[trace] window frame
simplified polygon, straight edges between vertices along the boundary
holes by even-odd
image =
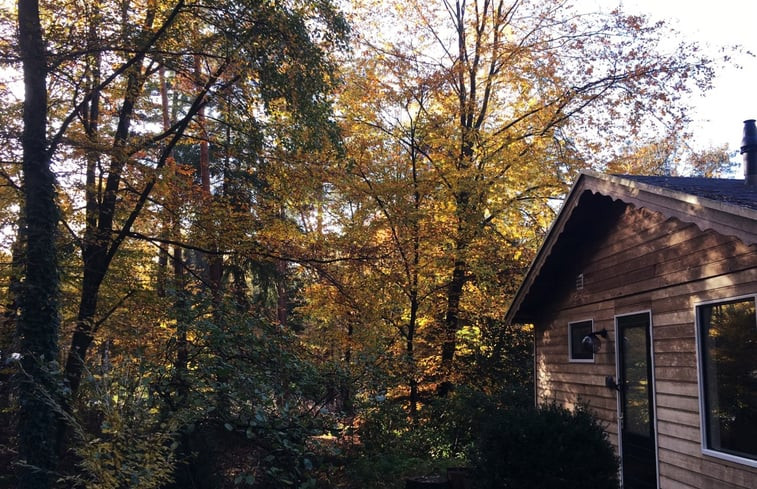
[[[591,358],[573,358],[573,326],[585,323],[590,323],[590,332],[594,332],[594,319],[584,319],[580,320],[568,322],[568,358],[569,362],[574,363],[595,363],[596,354],[594,353],[591,354]]]
[[[753,459],[725,452],[711,447],[708,432],[708,425],[707,406],[705,400],[707,390],[704,365],[704,358],[701,315],[700,311],[702,307],[743,301],[751,299],[757,309],[757,294],[741,295],[694,303],[695,323],[695,331],[697,366],[698,386],[699,397],[698,401],[700,414],[700,432],[701,450],[704,455],[751,467],[757,468],[757,453]]]

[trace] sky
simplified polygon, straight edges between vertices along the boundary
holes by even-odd
[[[646,14],[653,19],[666,19],[688,40],[696,40],[703,44],[710,53],[717,54],[719,47],[739,44],[756,55],[751,57],[743,56],[736,59],[742,68],[732,66],[719,71],[714,89],[703,95],[695,95],[691,103],[696,108],[692,116],[694,122],[691,128],[695,136],[691,144],[696,150],[726,144],[730,152],[739,151],[744,119],[757,119],[757,45],[757,0],[574,0],[588,10],[600,9],[609,10],[620,4],[626,12]],[[0,7],[10,7],[14,0],[0,0]]]
[[[703,44],[707,52],[717,54],[719,47],[738,44],[757,55],[757,0],[582,0],[599,5],[606,10],[621,4],[625,12],[645,14],[655,20],[666,20],[688,40],[696,40]],[[743,130],[743,120],[757,119],[757,56],[743,56],[736,59],[742,68],[730,67],[719,71],[712,90],[703,95],[696,96],[691,102],[696,109],[692,116],[694,123],[692,127],[694,135],[693,147],[699,149],[727,144],[729,151],[739,151]]]

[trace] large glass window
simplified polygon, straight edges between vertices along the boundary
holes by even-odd
[[[699,341],[701,368],[704,449],[753,465],[757,464],[757,318],[754,297],[698,306]]]
[[[593,351],[582,344],[583,339],[592,332],[593,323],[592,319],[578,322],[569,323],[569,357],[571,361],[579,361],[588,362],[593,361],[594,357]]]

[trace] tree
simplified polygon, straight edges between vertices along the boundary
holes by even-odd
[[[134,157],[135,153],[145,146],[147,136],[132,129],[139,101],[144,95],[145,83],[158,64],[155,59],[147,59],[147,53],[155,49],[158,42],[165,42],[164,36],[184,10],[184,2],[180,1],[167,11],[158,10],[158,4],[146,4],[142,23],[137,26],[145,35],[145,39],[134,56],[126,58],[114,72],[102,82],[98,82],[102,55],[86,61],[88,67],[84,71],[86,81],[90,73],[97,73],[88,91],[84,93],[73,114],[81,110],[84,131],[91,144],[102,145],[105,139],[100,103],[101,92],[116,80],[122,80],[121,102],[107,128],[112,128],[112,142],[105,152],[98,151],[88,160],[86,187],[86,227],[81,242],[84,273],[78,315],[65,368],[66,380],[72,392],[76,392],[79,386],[86,356],[94,334],[100,288],[114,258],[146,204],[158,177],[157,173],[164,167],[173,149],[183,136],[189,124],[207,102],[205,98],[225,88],[227,82],[220,80],[229,63],[228,59],[217,62],[214,70],[206,79],[198,81],[190,103],[184,115],[170,130],[156,136],[155,142],[167,141],[152,153],[152,174],[143,182],[135,182],[136,199],[119,199],[122,185],[132,183],[122,181],[128,174],[127,164],[141,164]],[[109,159],[107,172],[100,170],[103,155]],[[126,33],[128,19],[123,19],[122,32]],[[121,213],[126,213],[121,222],[115,221]],[[98,50],[100,39],[91,41]]]
[[[37,488],[52,487],[57,453],[54,441],[57,422],[57,404],[59,396],[55,374],[57,369],[59,313],[58,306],[58,269],[55,240],[59,214],[55,199],[55,179],[50,167],[50,155],[47,140],[47,59],[37,0],[20,0],[18,4],[18,32],[25,90],[22,139],[23,157],[22,161],[24,206],[22,226],[24,257],[24,280],[19,295],[20,313],[17,324],[17,332],[22,358],[20,362],[18,428],[20,465],[19,488]]]
[[[329,3],[290,12],[275,5],[227,3],[217,5],[210,14],[200,5],[181,0],[171,4],[132,2],[121,12],[115,4],[104,5],[83,24],[72,24],[80,35],[62,39],[57,47],[60,93],[74,93],[71,110],[55,127],[59,128],[53,140],[53,148],[65,141],[74,143],[67,151],[72,163],[80,153],[86,154],[85,211],[83,236],[78,239],[82,250],[83,274],[80,303],[65,370],[68,386],[76,393],[97,325],[100,291],[110,268],[124,242],[138,235],[134,227],[150,201],[153,190],[166,173],[175,148],[188,137],[203,141],[204,136],[192,133],[205,108],[227,96],[245,113],[288,113],[301,128],[316,124],[328,113],[326,100],[319,94],[328,87],[327,64],[322,50],[339,43],[344,27]],[[161,111],[151,97],[151,86],[163,65],[175,73],[182,102],[171,128],[154,130],[147,122]],[[177,43],[185,25],[195,22],[204,26],[190,47]],[[83,44],[82,49],[65,44],[70,39]],[[315,30],[323,34],[317,43],[310,37]],[[127,48],[136,41],[136,50]]]
[[[726,146],[695,149],[690,146],[685,134],[672,134],[661,139],[655,139],[645,144],[641,143],[634,145],[629,142],[628,146],[604,166],[604,171],[613,174],[663,175],[688,175],[697,177],[712,178],[724,177],[738,164],[731,160],[736,154],[729,154]]]
[[[375,5],[353,4],[360,40],[338,68],[332,53],[345,46],[345,21],[329,1],[191,0],[141,0],[43,3],[36,16],[47,46],[21,43],[23,58],[43,70],[26,102],[42,101],[48,117],[24,119],[40,144],[23,144],[48,173],[24,169],[24,191],[54,186],[50,164],[58,176],[62,232],[47,258],[58,256],[61,281],[59,303],[47,302],[65,318],[60,336],[70,340],[64,371],[66,418],[86,433],[73,443],[94,486],[112,470],[105,457],[88,459],[87,450],[112,450],[112,460],[160,455],[160,481],[172,474],[168,463],[214,459],[205,441],[232,437],[248,466],[223,467],[245,476],[307,482],[306,441],[327,403],[348,413],[385,390],[423,420],[421,404],[458,382],[472,381],[491,391],[504,374],[516,384],[527,377],[528,332],[504,328],[499,320],[555,211],[548,201],[562,196],[576,171],[636,150],[651,128],[663,133],[686,122],[681,96],[695,84],[707,85],[710,67],[689,45],[667,55],[656,50],[665,27],[617,12],[604,16],[578,15],[562,0],[450,1],[433,4],[397,0]],[[56,231],[54,206],[41,213],[31,203],[40,198],[54,205],[54,193],[26,194],[24,233]],[[118,409],[107,413],[100,402],[136,385],[132,396],[120,396],[125,413],[140,411],[143,422],[138,430],[116,434],[99,420],[122,424]],[[34,385],[53,391],[53,379],[34,369],[28,354],[24,368],[41,379]],[[26,245],[55,244],[22,234]],[[264,475],[259,469],[270,454],[276,461]],[[181,443],[175,454],[164,441],[175,436]],[[381,12],[381,27],[369,24],[372,12]],[[21,254],[50,271],[56,266]],[[346,85],[334,98],[340,77]]]
[[[727,178],[727,175],[739,164],[733,161],[737,153],[729,154],[726,145],[716,147],[706,148],[696,151],[691,151],[688,157],[688,165],[691,169],[692,175],[707,178]]]
[[[685,97],[693,89],[707,89],[712,72],[711,63],[699,55],[696,46],[683,44],[667,52],[659,46],[668,31],[664,24],[648,24],[646,19],[616,11],[606,14],[581,14],[566,1],[457,1],[429,5],[411,1],[382,3],[380,25],[372,15],[376,6],[368,2],[355,12],[360,43],[347,76],[365,96],[344,113],[348,147],[353,150],[352,182],[340,190],[352,198],[346,187],[363,185],[364,197],[359,200],[364,223],[354,230],[376,237],[402,235],[394,249],[400,258],[390,264],[375,256],[376,272],[385,278],[380,290],[390,289],[403,268],[413,264],[413,226],[417,218],[423,233],[427,258],[435,248],[444,252],[420,266],[422,283],[416,290],[435,291],[426,297],[430,314],[424,340],[437,345],[438,359],[427,358],[441,374],[435,381],[454,380],[463,338],[499,340],[494,328],[508,301],[502,290],[512,291],[554,213],[545,202],[562,196],[578,169],[599,165],[622,150],[621,142],[638,141],[650,133],[678,132],[687,120]],[[414,183],[422,182],[424,199],[434,202],[413,215]],[[406,329],[413,309],[411,298],[391,316]],[[412,298],[412,273],[401,288]],[[398,179],[405,178],[406,188],[398,189]],[[378,269],[385,264],[392,272]]]
[[[153,258],[171,251],[175,270],[186,275],[176,283],[193,293],[204,278],[194,257],[205,253],[216,269],[210,277],[220,312],[230,274],[222,275],[222,259],[234,253],[236,263],[243,263],[245,247],[265,256],[250,241],[255,222],[253,177],[263,163],[278,151],[303,151],[336,138],[328,93],[335,83],[330,52],[344,47],[347,24],[331,2],[297,2],[223,1],[209,5],[187,0],[120,2],[20,3],[17,17],[22,43],[3,46],[4,60],[13,64],[16,51],[23,62],[27,84],[24,144],[25,235],[26,287],[18,331],[25,351],[23,365],[30,379],[41,380],[45,362],[57,361],[57,316],[62,311],[73,319],[62,334],[71,341],[63,371],[68,397],[53,400],[75,415],[81,382],[99,359],[104,366],[118,355],[130,360],[146,352],[153,360],[183,335],[191,339],[194,317],[178,327],[167,300],[154,293]],[[76,304],[57,302],[56,250],[52,247],[57,221],[52,165],[64,185],[58,199],[63,207],[63,236],[57,236],[65,248],[64,298],[77,297]],[[29,404],[33,389],[52,387],[49,383],[26,382],[21,429],[33,436],[34,423],[52,414],[39,403]],[[52,468],[49,432],[33,440],[25,435],[22,454],[45,470]],[[241,266],[234,269],[235,291],[244,296],[247,279]],[[160,221],[169,222],[172,233],[159,233]],[[200,148],[199,168],[195,169],[192,148]],[[65,443],[65,429],[58,429],[58,442]],[[178,331],[166,336],[165,324]],[[4,101],[10,86],[2,85]],[[203,184],[194,186],[195,174]],[[92,358],[95,346],[100,358]]]
[[[385,335],[396,336],[397,340],[390,349],[396,357],[392,374],[403,380],[406,386],[409,411],[414,416],[422,393],[439,362],[428,361],[434,355],[429,350],[429,338],[433,336],[439,292],[444,286],[444,273],[440,274],[439,236],[447,233],[442,222],[435,220],[443,213],[443,197],[425,153],[433,136],[432,122],[426,110],[428,87],[416,86],[412,62],[400,60],[390,67],[381,66],[368,58],[352,76],[352,82],[341,98],[345,113],[344,134],[351,165],[342,178],[332,182],[342,206],[346,202],[359,211],[347,216],[340,224],[351,239],[362,241],[362,249],[375,249],[373,256],[361,265],[363,278],[360,289],[370,291],[382,290],[381,299],[362,293],[346,280],[342,279],[342,289],[349,288],[357,310],[352,313],[364,317],[366,309],[375,308],[372,317],[384,324]]]
[[[626,151],[620,154],[607,163],[605,171],[612,174],[666,175],[672,175],[676,173],[681,151],[679,138],[669,138],[662,140],[654,141],[644,145],[629,145]]]

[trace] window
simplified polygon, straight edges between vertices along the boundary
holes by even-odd
[[[578,322],[569,323],[569,357],[570,361],[583,362],[593,362],[594,358],[594,354],[592,350],[586,347],[582,344],[582,340],[590,333],[592,332],[593,324],[592,319]]]
[[[697,310],[701,403],[703,438],[703,450],[708,454],[757,467],[757,316],[754,296],[715,303],[699,305]]]

